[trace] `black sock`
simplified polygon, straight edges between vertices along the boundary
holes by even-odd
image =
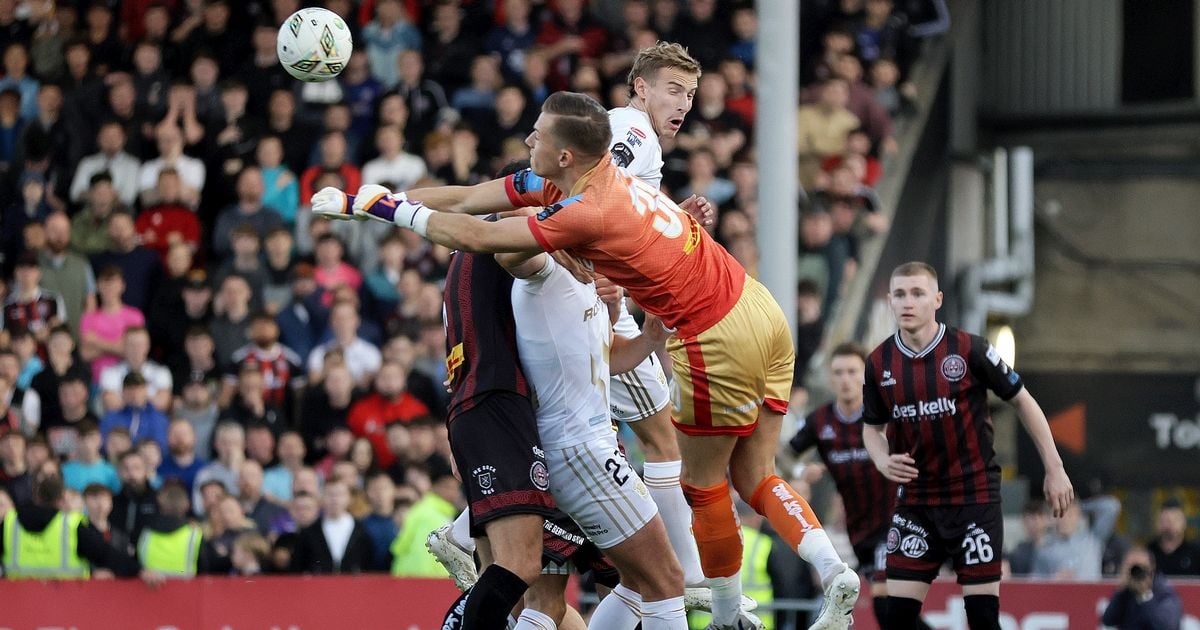
[[[963,600],[969,628],[973,630],[1000,630],[999,617],[999,597],[994,595],[966,595]]]
[[[500,566],[493,564],[482,573],[465,601],[462,630],[506,630],[509,614],[528,588],[528,584],[515,574]]]
[[[888,630],[887,620],[888,600],[887,595],[873,597],[873,611],[878,624],[881,630]]]
[[[464,592],[454,601],[444,617],[443,628],[462,628],[462,623],[463,615],[465,611],[465,601],[471,593],[471,590]]]
[[[887,603],[887,618],[886,629],[891,630],[917,630],[922,602],[916,599],[893,596],[889,596]]]

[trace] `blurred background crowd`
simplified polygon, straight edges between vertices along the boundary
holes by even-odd
[[[317,4],[342,15],[353,30],[356,52],[338,80],[308,85],[288,77],[275,58],[277,26],[302,5],[298,0],[0,0],[0,193],[2,220],[0,378],[0,510],[30,501],[35,478],[59,472],[65,483],[64,507],[81,510],[112,544],[133,551],[143,528],[157,519],[195,519],[204,526],[201,571],[390,571],[397,575],[444,575],[424,550],[425,534],[462,508],[443,423],[446,400],[441,285],[451,253],[406,232],[371,223],[314,221],[307,203],[314,189],[376,183],[394,188],[483,182],[508,161],[529,157],[524,141],[542,101],[555,90],[584,91],[611,108],[626,105],[625,76],[638,49],[663,39],[683,43],[705,68],[693,108],[677,138],[664,141],[663,187],[676,199],[703,194],[720,210],[714,235],[753,273],[761,263],[755,243],[758,173],[754,158],[756,17],[753,3],[706,0],[326,0]],[[896,142],[892,124],[912,113],[916,89],[905,80],[923,38],[946,31],[938,2],[891,0],[806,1],[797,143],[806,198],[800,212],[800,369],[818,345],[823,318],[854,269],[858,241],[888,228],[872,188]]]

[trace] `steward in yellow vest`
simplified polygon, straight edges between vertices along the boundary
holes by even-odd
[[[202,536],[200,528],[186,518],[190,504],[187,490],[179,481],[172,479],[166,481],[156,494],[159,514],[150,517],[142,531],[137,546],[137,557],[145,568],[158,572],[169,578],[192,578],[197,574],[200,564]]]
[[[143,571],[135,559],[113,548],[105,542],[101,534],[87,524],[83,515],[78,512],[64,512],[57,509],[63,493],[63,481],[58,475],[51,475],[34,480],[33,486],[33,503],[8,511],[4,517],[0,545],[0,561],[3,565],[5,577],[9,579],[87,579],[90,575],[90,565],[105,568],[122,578],[140,575],[151,585],[162,580],[154,571]]]
[[[741,529],[743,545],[741,576],[743,594],[752,598],[760,605],[756,613],[764,624],[765,630],[772,630],[775,626],[775,613],[766,609],[774,599],[774,591],[768,569],[769,559],[772,549],[772,538],[755,527],[743,525]],[[695,630],[706,628],[711,621],[711,615],[700,611],[693,611],[689,616],[689,627]]]

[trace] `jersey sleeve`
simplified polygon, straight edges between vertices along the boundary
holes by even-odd
[[[817,443],[817,437],[814,424],[807,418],[800,419],[798,430],[794,436],[788,442],[790,448],[798,455],[802,454]]]
[[[514,283],[524,291],[531,294],[537,294],[541,292],[553,276],[562,269],[550,255],[546,254],[538,254],[545,259],[543,266],[537,271],[527,277],[515,279]]]
[[[505,190],[509,200],[516,208],[535,206],[546,206],[556,202],[562,198],[561,192],[550,182],[535,174],[530,167],[504,177]]]
[[[656,162],[652,143],[657,141],[649,135],[653,130],[644,128],[621,118],[612,121],[612,144],[610,151],[614,164],[625,169],[629,174],[644,180],[661,178],[661,173]]]
[[[864,376],[864,403],[863,420],[866,424],[877,425],[886,424],[890,418],[885,411],[885,403],[880,393],[878,377],[875,373],[872,362],[869,357]]]
[[[594,204],[584,201],[581,196],[574,196],[548,206],[536,215],[528,217],[528,225],[535,238],[544,251],[551,252],[572,247],[588,245],[601,237],[604,227],[604,215],[600,208]]]
[[[1006,401],[1010,400],[1018,394],[1023,387],[1023,382],[1018,373],[1006,364],[997,351],[987,340],[981,337],[972,335],[970,353],[968,362],[973,375],[1001,398]]]

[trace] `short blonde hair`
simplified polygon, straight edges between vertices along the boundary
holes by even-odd
[[[654,79],[661,68],[677,68],[683,71],[701,75],[701,68],[699,62],[690,55],[685,47],[677,43],[659,41],[655,45],[640,50],[637,54],[627,78],[627,85],[630,97],[634,96],[634,81],[640,77],[648,81]]]
[[[890,278],[901,277],[907,277],[925,275],[933,279],[935,284],[938,282],[938,276],[934,268],[930,265],[924,262],[916,261],[912,261],[901,264],[894,269],[891,274]]]

